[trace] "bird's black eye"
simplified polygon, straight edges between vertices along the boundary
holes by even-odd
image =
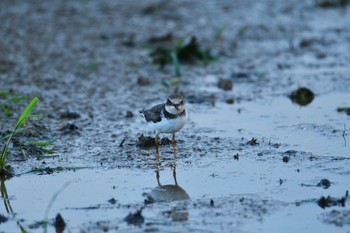
[[[167,105],[172,105],[172,103],[168,98],[166,104]]]
[[[184,101],[182,99],[180,103],[179,104],[179,105],[183,105],[184,103]]]

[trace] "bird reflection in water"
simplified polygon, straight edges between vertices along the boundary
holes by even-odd
[[[158,169],[156,172],[156,177],[158,186],[156,188],[152,189],[150,193],[146,193],[145,195],[147,198],[145,201],[146,204],[156,203],[163,202],[170,202],[190,200],[190,197],[184,189],[178,185],[176,174],[176,167],[174,164],[173,169],[173,174],[174,184],[170,184],[162,185],[160,181],[160,173]],[[164,212],[164,214],[172,218],[173,221],[187,221],[189,214],[187,210],[186,203],[184,202],[178,202],[173,208],[172,210]]]

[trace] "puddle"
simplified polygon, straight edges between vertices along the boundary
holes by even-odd
[[[49,214],[49,219],[53,219],[59,212],[66,222],[67,228],[73,232],[85,229],[98,228],[95,224],[102,220],[109,229],[130,230],[129,226],[122,220],[129,214],[142,207],[145,220],[143,228],[147,229],[152,226],[165,231],[169,225],[173,225],[180,231],[197,227],[196,223],[201,220],[211,222],[207,212],[231,213],[227,216],[221,216],[221,222],[231,221],[235,227],[253,232],[259,229],[261,223],[240,215],[242,211],[253,218],[261,218],[265,229],[273,229],[277,231],[279,227],[297,225],[299,228],[286,228],[285,232],[293,232],[297,229],[303,232],[320,229],[335,232],[340,229],[335,226],[320,223],[317,217],[326,211],[320,208],[315,201],[320,197],[329,195],[337,197],[344,196],[347,187],[350,187],[348,176],[340,176],[326,171],[322,171],[310,161],[303,164],[307,168],[298,172],[294,166],[271,160],[260,161],[253,157],[241,157],[239,161],[233,160],[214,160],[210,157],[204,158],[198,166],[183,166],[176,168],[176,179],[178,186],[174,188],[175,184],[172,167],[162,168],[159,172],[159,181],[162,186],[158,186],[157,175],[154,170],[125,169],[125,168],[107,170],[97,169],[90,169],[58,173],[51,175],[36,176],[35,183],[32,175],[24,175],[5,181],[10,204],[14,213],[13,218],[1,225],[9,232],[15,232],[19,230],[15,221],[21,221],[22,226],[27,227],[44,218],[45,211],[55,191],[60,189],[66,182],[71,182],[58,196],[54,202]],[[163,214],[176,208],[186,211],[189,220],[183,225],[170,220]],[[157,200],[153,203],[145,205],[146,196],[156,192],[166,192],[167,199],[172,201]],[[325,177],[331,181],[331,185],[328,190],[320,187],[306,187],[301,184],[316,184]],[[288,221],[279,221],[281,225],[273,223],[280,214],[288,217]],[[216,231],[218,222],[208,225],[205,229],[211,231]],[[254,208],[266,208],[266,213],[254,214]],[[308,217],[301,221],[299,215],[305,211]],[[169,189],[160,191],[158,187],[173,186]],[[31,232],[42,232],[42,228],[30,229]],[[249,200],[249,206],[245,206],[241,200]],[[183,191],[191,199],[183,198]],[[215,208],[209,203],[213,200]],[[230,216],[237,216],[232,221]],[[51,225],[50,232],[55,230]],[[315,221],[315,226],[309,223]],[[110,203],[111,198],[116,201]],[[299,206],[295,204],[305,202]],[[260,206],[259,202],[266,203]]]
[[[350,141],[350,118],[345,114],[339,114],[336,110],[338,106],[347,106],[350,95],[347,93],[335,93],[318,96],[316,96],[312,103],[305,107],[301,107],[292,103],[288,97],[277,97],[274,99],[230,105],[218,103],[214,109],[211,108],[204,110],[205,114],[202,113],[203,109],[198,110],[194,109],[190,117],[193,122],[199,127],[207,129],[206,133],[215,136],[228,137],[235,138],[239,137],[250,138],[264,138],[268,141],[290,144],[289,149],[311,152],[318,155],[339,156],[350,157],[350,151],[349,147]],[[343,138],[344,126],[346,134]]]

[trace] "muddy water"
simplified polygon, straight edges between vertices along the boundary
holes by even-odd
[[[0,232],[20,232],[19,224],[29,232],[42,232],[46,209],[52,204],[48,214],[50,232],[55,232],[55,216],[60,213],[66,224],[66,232],[190,232],[348,232],[350,224],[349,202],[345,195],[350,188],[349,174],[350,158],[350,117],[344,113],[337,113],[337,107],[350,106],[349,47],[350,6],[325,9],[315,6],[314,1],[234,1],[207,2],[178,0],[164,3],[156,1],[114,1],[18,2],[0,1],[0,91],[14,91],[14,95],[38,96],[41,101],[35,110],[44,118],[28,120],[28,128],[33,126],[37,136],[23,134],[19,139],[25,141],[54,141],[54,156],[34,155],[24,158],[21,152],[12,146],[8,160],[15,170],[15,177],[1,182],[3,204],[0,205]],[[171,145],[161,146],[161,164],[156,164],[154,148],[139,148],[138,137],[143,133],[147,136],[154,136],[153,132],[138,115],[138,110],[162,102],[174,90],[185,95],[191,120],[177,135],[178,158],[174,161]],[[207,65],[197,64],[181,66],[182,77],[175,77],[174,66],[168,65],[162,71],[150,61],[149,39],[172,33],[174,45],[179,40],[194,34],[203,47],[210,47],[217,60]],[[305,107],[292,103],[288,96],[293,91],[302,86],[310,88],[315,94],[313,101]],[[13,107],[14,117],[6,117],[1,111],[1,136],[11,129],[25,104]],[[218,89],[218,81],[222,78],[233,82],[233,90]],[[148,79],[148,85],[138,85],[139,77]],[[77,118],[61,117],[68,112],[75,114]],[[54,201],[49,200],[60,190]]]
[[[49,213],[50,221],[50,231],[54,231],[52,219],[58,212],[64,217],[68,229],[74,232],[81,230],[92,231],[114,230],[125,231],[164,231],[170,227],[176,231],[186,231],[191,229],[197,232],[206,231],[212,232],[223,231],[255,232],[261,230],[265,232],[307,232],[312,231],[343,232],[344,228],[323,222],[332,217],[327,215],[328,209],[323,209],[316,203],[321,196],[343,197],[350,186],[348,166],[350,166],[349,151],[347,143],[350,139],[348,133],[342,138],[342,127],[349,118],[334,111],[334,103],[345,104],[342,100],[350,98],[348,94],[332,94],[319,97],[308,107],[296,106],[286,97],[260,102],[231,105],[219,104],[209,110],[205,106],[200,107],[189,104],[191,111],[191,120],[194,124],[195,131],[202,131],[211,138],[223,138],[218,141],[208,145],[212,152],[201,155],[195,150],[182,152],[180,147],[179,158],[175,160],[171,159],[170,147],[162,147],[164,160],[160,166],[153,165],[154,156],[148,157],[149,169],[124,168],[104,169],[100,168],[61,172],[50,175],[36,176],[34,183],[32,174],[28,174],[13,178],[4,182],[9,196],[9,202],[14,213],[13,219],[2,225],[7,232],[18,232],[17,221],[34,232],[41,232],[41,226],[34,223],[43,219],[51,198],[56,190],[62,189]],[[132,213],[142,208],[144,223],[139,226],[128,225],[124,220],[128,213]],[[332,182],[327,190],[316,185],[325,178]],[[288,164],[282,161],[287,150],[295,150],[290,155]],[[245,143],[254,136],[259,144],[253,146]],[[332,207],[333,210],[346,211],[348,207]],[[184,153],[191,158],[189,163],[184,162]],[[224,146],[227,150],[215,149]],[[69,181],[67,188],[61,188]],[[157,170],[159,177],[157,181]]]

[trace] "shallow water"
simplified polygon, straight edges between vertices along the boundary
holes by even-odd
[[[214,212],[221,213],[221,221],[226,222],[233,221],[231,227],[238,227],[243,231],[254,232],[262,228],[264,232],[283,230],[287,232],[318,230],[337,232],[342,232],[342,228],[319,222],[320,215],[328,211],[319,207],[316,202],[319,197],[330,195],[336,197],[342,197],[350,183],[348,176],[341,176],[328,171],[322,171],[310,161],[305,163],[298,173],[295,165],[285,164],[278,160],[256,160],[255,156],[243,156],[239,161],[204,158],[198,166],[178,167],[175,172],[178,184],[190,196],[191,201],[176,201],[169,203],[157,203],[146,205],[143,211],[145,221],[144,230],[151,225],[160,230],[165,230],[170,224],[180,231],[187,229],[195,229],[199,219],[210,222],[210,215]],[[158,186],[155,171],[151,170],[128,169],[122,168],[109,170],[97,169],[89,169],[38,176],[34,183],[31,175],[19,176],[5,182],[11,206],[16,215],[13,219],[24,219],[21,225],[26,226],[44,218],[45,211],[55,191],[60,189],[67,182],[71,183],[60,192],[49,213],[50,220],[59,212],[66,221],[68,228],[74,232],[91,227],[96,228],[95,222],[104,221],[110,229],[130,230],[123,219],[130,212],[134,212],[142,206],[145,199],[144,193],[149,193]],[[167,210],[171,210],[178,206],[186,206],[189,218],[185,225],[170,221],[162,213]],[[174,185],[171,168],[165,168],[160,171],[160,184],[165,185]],[[332,182],[329,189],[302,186],[302,184],[317,184],[319,180],[326,177]],[[11,220],[2,225],[7,232],[14,232],[18,231],[15,220]],[[216,231],[219,224],[216,220],[204,228],[208,231]],[[252,201],[251,205],[246,206],[239,201],[243,198]],[[113,205],[107,201],[113,197],[117,202]],[[242,211],[247,215],[252,215],[251,219],[242,216]],[[214,200],[214,208],[209,205],[210,199]],[[42,232],[41,228],[30,230],[36,232]],[[334,207],[341,210],[350,208]],[[261,221],[254,221],[255,218],[261,218]],[[280,219],[277,224],[274,219]],[[54,232],[52,225],[50,232]],[[297,207],[298,202],[303,203]],[[56,184],[54,189],[51,184]],[[223,228],[229,230],[229,226]],[[284,181],[280,184],[279,179]],[[263,205],[258,204],[262,201]]]
[[[214,136],[229,137],[235,138],[240,137],[249,138],[251,137],[260,138],[277,143],[285,143],[290,145],[284,148],[310,152],[316,155],[339,156],[350,157],[350,151],[349,146],[350,140],[350,136],[347,132],[350,126],[349,117],[345,114],[341,114],[336,111],[338,106],[346,106],[350,97],[349,93],[333,93],[316,96],[313,102],[305,107],[300,106],[292,103],[288,97],[282,97],[266,99],[255,102],[245,102],[232,105],[224,104],[217,104],[214,109],[210,108],[196,114],[196,112],[191,114],[191,118],[197,127],[208,128],[207,134]],[[347,134],[343,137],[344,129]]]

